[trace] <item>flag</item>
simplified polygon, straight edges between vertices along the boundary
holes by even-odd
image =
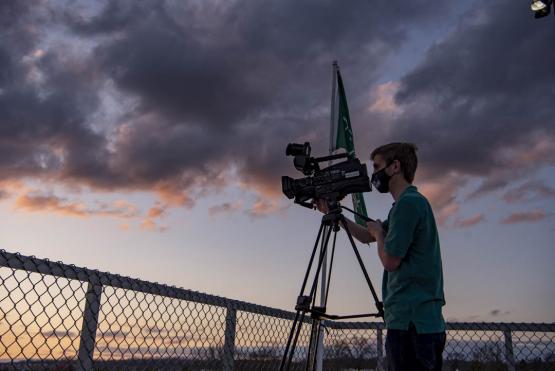
[[[342,148],[350,155],[355,156],[355,152],[352,128],[349,113],[345,91],[339,69],[335,63],[334,68],[336,72],[337,84],[337,93],[334,99],[335,106],[333,110],[336,117],[333,118],[332,132],[331,134],[332,138],[330,151],[334,153],[337,149]],[[364,199],[362,193],[353,193],[352,196],[353,207],[356,212],[365,216],[367,216],[367,212]],[[360,225],[366,227],[366,221],[355,214],[356,223]]]

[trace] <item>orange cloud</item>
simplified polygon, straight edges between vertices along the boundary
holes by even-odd
[[[553,188],[540,182],[534,181],[529,181],[516,188],[510,190],[506,192],[503,196],[503,200],[510,203],[540,199],[546,198],[555,197],[555,188]]]
[[[537,222],[542,220],[546,218],[547,216],[543,211],[539,210],[533,210],[535,211],[526,212],[514,213],[509,216],[501,221],[502,224],[511,224],[529,222]]]
[[[9,198],[10,194],[7,191],[0,189],[0,201],[1,201],[5,199]]]
[[[148,218],[144,220],[143,221],[140,226],[141,229],[147,231],[156,231],[163,232],[167,230],[167,226],[165,226],[157,225],[156,222],[151,219]]]
[[[255,217],[267,216],[268,215],[277,212],[282,211],[286,208],[281,206],[277,200],[267,199],[263,199],[259,198],[254,204],[247,212],[250,216]]]
[[[397,105],[394,98],[399,88],[400,84],[392,81],[377,86],[371,93],[372,101],[368,109],[371,112],[381,113],[388,114],[397,114],[401,112],[401,108]]]
[[[179,188],[176,184],[172,184],[171,182],[164,182],[158,184],[154,187],[155,191],[159,196],[164,203],[169,205],[176,206],[184,206],[190,208],[194,206],[195,202],[185,190]]]
[[[455,227],[460,228],[466,228],[471,227],[485,221],[485,216],[482,214],[476,214],[476,215],[469,217],[470,218],[460,220],[455,223]]]
[[[165,214],[167,210],[168,206],[164,205],[157,204],[157,205],[150,208],[147,213],[145,218],[140,225],[140,229],[147,231],[155,231],[164,232],[167,228],[167,226],[158,225],[156,219],[162,218]]]
[[[242,179],[238,182],[239,187],[245,190],[254,192],[262,197],[267,198],[274,200],[280,199],[284,196],[281,188],[281,184],[274,179],[271,181],[261,176],[248,176],[248,178]]]
[[[509,148],[504,151],[502,151],[501,156],[509,159],[513,168],[520,168],[535,163],[540,163],[548,159],[552,159],[555,152],[555,142],[553,136],[545,135],[541,136],[535,136],[526,147],[513,148]]]
[[[52,212],[57,214],[77,217],[108,216],[120,218],[132,218],[138,215],[138,209],[133,205],[124,201],[116,201],[111,204],[105,203],[97,203],[97,208],[89,208],[85,203],[77,201],[67,201],[66,199],[58,197],[54,195],[45,195],[32,192],[19,195],[16,199],[14,205],[14,209],[30,212]]]
[[[31,212],[45,212],[43,211],[53,212],[64,215],[83,217],[87,217],[89,215],[84,204],[79,202],[67,202],[63,199],[49,195],[37,195],[25,194],[17,197],[14,206],[15,209],[19,209]]]
[[[151,208],[150,208],[147,214],[148,217],[151,218],[155,218],[160,217],[166,212],[166,208],[164,207],[159,206],[155,206]]]
[[[460,204],[456,197],[456,193],[463,182],[458,174],[449,174],[440,180],[430,181],[424,182],[418,185],[419,190],[430,202],[434,210],[436,220],[439,225],[445,225],[449,218],[450,218],[458,212],[460,208]]]
[[[3,180],[5,181],[0,180],[0,202],[9,198],[13,195],[13,193],[18,191],[21,192],[24,188],[25,190],[25,186],[22,182],[15,180]]]
[[[71,200],[51,194],[43,194],[37,191],[26,189],[22,184],[23,191],[15,200],[13,208],[15,210],[33,213],[52,213],[60,215],[83,218],[94,217],[110,217],[127,220],[136,220],[140,218],[142,213],[136,206],[124,200],[117,200],[109,203],[96,201],[93,205],[88,205],[81,201],[75,200]],[[144,214],[144,219],[139,222],[139,229],[147,231],[157,231],[162,232],[166,230],[167,226],[159,224],[156,219],[163,217],[166,213],[169,206],[158,202]],[[130,223],[126,222],[118,225],[123,230],[128,230],[132,227]],[[177,201],[187,204],[187,199],[182,197]]]

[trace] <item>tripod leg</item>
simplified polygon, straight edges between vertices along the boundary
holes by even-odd
[[[322,233],[323,230],[325,226],[323,222],[322,222],[319,230],[315,244],[313,249],[309,263],[303,282],[299,296],[302,296],[304,292],[306,285],[311,269],[318,246],[318,243],[321,237]]]
[[[311,289],[310,293],[310,297],[313,298],[316,292],[317,285],[324,259],[325,255],[326,257],[327,248],[331,234],[331,231],[325,235],[325,241],[321,248],[319,259],[314,279]]]
[[[293,336],[294,333],[298,323],[300,314],[300,311],[297,311],[295,318],[292,325],[284,353],[282,359],[280,366],[280,371],[284,370],[284,368],[287,362],[288,356],[290,351],[290,347]],[[303,320],[304,318],[304,312],[303,314]]]
[[[336,243],[337,231],[334,232],[334,237],[332,247],[332,251],[330,260],[330,264],[328,276],[327,287],[325,292],[325,296],[324,305],[327,305],[327,302],[330,285],[331,280],[332,270],[334,258]]]
[[[359,252],[357,248],[347,224],[344,218],[340,218],[344,228],[347,233],[349,240],[354,251],[358,261],[371,292],[373,297],[380,316],[383,317],[383,303],[379,301],[379,300],[372,284],[361,257]]]
[[[309,296],[311,300],[312,308],[314,308],[315,293],[316,293],[318,281],[322,267],[324,259],[326,255],[327,249],[331,235],[331,225],[328,231],[330,233],[325,233],[324,243],[322,244],[318,263],[314,278]],[[309,364],[313,364],[314,359],[313,355],[317,353],[317,339],[314,339],[315,333],[315,329],[318,327],[319,319],[313,317],[312,322],[311,331],[308,351],[307,352],[307,362],[306,367],[309,367]],[[292,348],[294,351],[299,333],[300,331],[300,326],[297,330],[297,335],[294,344]],[[302,323],[299,325],[302,326]]]
[[[285,350],[281,361],[280,370],[284,370],[284,366],[288,369],[291,362],[294,351],[301,327],[304,320],[305,311],[297,310],[296,316],[289,334]],[[308,279],[314,259],[325,225],[322,220],[317,236],[314,246],[304,278],[300,292],[299,297],[303,296]],[[302,315],[299,322],[299,316],[302,311]],[[291,344],[294,336],[294,341],[291,347]]]
[[[304,322],[305,312],[302,312],[300,319],[297,323],[297,325],[293,342],[293,344],[290,350],[290,354],[288,356],[287,365],[286,369],[289,370],[293,359],[296,346],[301,329]]]
[[[307,354],[306,371],[314,367],[315,357],[318,351],[318,338],[316,337],[319,332],[320,320],[318,313],[315,317],[313,311],[311,331],[308,351]],[[331,225],[326,231],[324,241],[321,248],[318,264],[309,297],[311,298],[312,304],[312,308],[314,308],[315,295],[317,288],[318,281],[326,255],[332,230],[334,230]],[[334,233],[334,241],[336,234],[336,230]],[[327,293],[325,296],[327,301]]]
[[[315,361],[316,353],[317,355],[318,346],[317,346],[320,323],[320,319],[313,319],[313,324],[312,322],[311,330],[309,348],[306,361],[305,367],[305,371],[309,371],[314,369]]]

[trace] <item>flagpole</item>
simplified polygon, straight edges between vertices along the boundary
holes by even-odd
[[[332,155],[335,149],[335,134],[334,136],[335,128],[335,121],[336,114],[335,110],[336,104],[336,95],[337,77],[338,65],[337,61],[334,61],[332,67],[332,93],[331,97],[330,120],[330,136],[329,151],[329,155]],[[322,269],[321,286],[321,306],[325,305],[325,293],[327,278],[327,253],[324,258]],[[332,163],[331,159],[328,163],[329,167]]]
[[[335,60],[332,67],[332,93],[331,98],[330,121],[330,135],[329,154],[332,155],[335,148],[334,138],[335,120],[336,92],[337,78],[338,64]],[[322,262],[321,279],[320,301],[320,305],[324,306],[326,301],[327,275],[327,253],[326,253]],[[317,349],[318,351],[316,355],[316,371],[323,371],[323,364],[324,346],[323,342],[324,338],[324,331],[321,331],[319,336]],[[326,228],[327,233],[331,233],[331,228]],[[322,245],[327,239],[325,236],[322,240]],[[332,165],[332,161],[328,161],[328,166]]]

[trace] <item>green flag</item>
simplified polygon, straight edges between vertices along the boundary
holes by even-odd
[[[344,88],[341,76],[338,67],[337,69],[337,88],[338,88],[336,100],[337,103],[336,108],[337,116],[332,134],[334,139],[332,149],[334,151],[340,148],[344,148],[349,155],[355,155],[353,135],[347,102]],[[352,194],[353,207],[356,212],[365,216],[367,216],[367,212],[362,193]],[[366,227],[366,221],[355,214],[356,223],[360,225]]]

